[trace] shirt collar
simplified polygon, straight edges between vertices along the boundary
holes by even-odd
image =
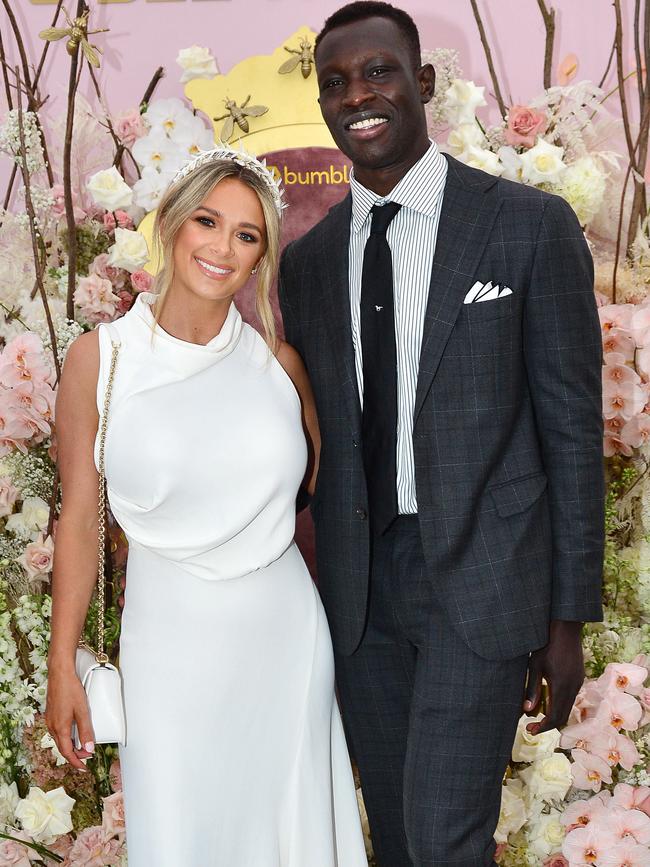
[[[434,215],[442,197],[447,171],[447,162],[435,143],[431,142],[430,147],[397,184],[390,193],[383,198],[356,181],[353,169],[350,176],[350,185],[352,197],[352,228],[355,233],[359,232],[367,219],[373,206],[379,202],[394,202],[428,216]]]

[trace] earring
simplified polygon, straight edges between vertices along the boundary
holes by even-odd
[[[257,267],[256,267],[252,269],[251,274],[254,275],[257,273]]]

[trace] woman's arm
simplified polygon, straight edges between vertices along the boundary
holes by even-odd
[[[303,485],[309,494],[313,495],[315,488],[319,461],[321,440],[314,398],[312,390],[304,364],[297,351],[285,341],[278,341],[279,345],[276,356],[291,379],[300,397],[302,406],[302,420],[308,447],[308,463]]]
[[[92,754],[94,746],[85,693],[75,673],[75,654],[96,580],[98,561],[98,474],[94,464],[93,449],[98,426],[96,395],[99,365],[99,344],[97,331],[80,336],[68,350],[56,399],[56,424],[59,469],[62,488],[62,507],[57,525],[52,584],[53,603],[48,668],[48,683],[46,723],[62,755],[75,767],[84,769],[81,759]],[[86,748],[75,751],[71,736],[73,719],[77,725],[81,742]]]

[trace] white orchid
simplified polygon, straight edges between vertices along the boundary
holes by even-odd
[[[475,121],[476,108],[487,105],[484,95],[485,87],[477,86],[471,81],[456,78],[452,82],[445,95],[444,108],[449,123],[456,126],[462,123],[471,123]]]
[[[162,172],[175,172],[182,164],[184,159],[180,148],[171,141],[162,127],[155,127],[145,136],[134,143],[132,150],[133,155],[137,162],[144,168],[148,166]]]
[[[179,121],[174,129],[169,134],[169,138],[186,158],[193,158],[201,152],[215,147],[213,128],[207,128],[200,117],[190,114],[189,118],[184,118]]]
[[[160,172],[149,166],[143,169],[141,178],[133,185],[134,203],[149,212],[157,208],[161,199],[173,176],[172,173],[164,172]]]
[[[168,98],[154,101],[148,107],[143,116],[152,129],[160,127],[165,133],[169,134],[175,129],[178,124],[183,122],[188,116],[193,116],[192,113],[181,99],[175,98]]]

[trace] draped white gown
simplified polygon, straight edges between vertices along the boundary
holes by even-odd
[[[289,377],[232,304],[221,332],[205,346],[188,343],[155,328],[150,306],[155,297],[144,292],[124,318],[100,330],[100,369],[97,398],[101,412],[110,358],[110,329],[121,341],[107,431],[105,456],[109,503],[129,542],[126,599],[120,640],[127,721],[127,746],[121,750],[129,867],[365,867],[366,861],[350,764],[334,693],[332,648],[324,610],[294,540],[295,496],[307,462],[299,399]]]

